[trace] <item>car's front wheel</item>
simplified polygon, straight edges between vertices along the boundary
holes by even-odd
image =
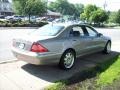
[[[112,42],[108,41],[104,49],[104,53],[109,54],[111,51],[111,43]]]
[[[75,57],[75,52],[71,50],[67,50],[62,56],[60,60],[59,66],[63,69],[67,70],[68,69],[72,68],[74,64],[76,56]]]

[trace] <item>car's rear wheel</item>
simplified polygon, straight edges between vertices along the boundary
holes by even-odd
[[[67,70],[68,69],[72,68],[74,64],[75,60],[75,56],[76,58],[75,53],[75,52],[71,50],[69,50],[65,51],[65,52],[62,56],[60,60],[59,66],[63,69]]]
[[[108,41],[104,49],[104,53],[109,54],[111,51],[111,43],[112,42]]]

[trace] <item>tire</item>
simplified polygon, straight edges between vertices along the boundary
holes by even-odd
[[[106,44],[103,52],[106,54],[109,54],[111,51],[111,43],[112,42],[108,41],[107,44]]]
[[[74,65],[74,64],[76,57],[75,52],[72,50],[69,50],[65,51],[60,60],[59,64],[60,68],[65,69],[63,70],[67,70],[73,67]]]

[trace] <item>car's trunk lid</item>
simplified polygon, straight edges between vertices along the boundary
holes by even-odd
[[[18,37],[14,39],[13,40],[13,45],[14,47],[19,49],[24,50],[30,51],[31,47],[34,42],[40,41],[52,38],[55,36],[39,36],[29,35],[25,35],[23,36]]]

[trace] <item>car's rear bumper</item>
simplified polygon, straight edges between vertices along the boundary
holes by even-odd
[[[55,64],[59,63],[59,62],[61,55],[61,54],[46,53],[41,53],[43,54],[39,53],[35,53],[35,52],[24,51],[20,50],[13,47],[12,50],[12,51],[14,55],[18,60],[22,60],[32,64],[38,65],[41,64],[45,65],[48,64]]]

